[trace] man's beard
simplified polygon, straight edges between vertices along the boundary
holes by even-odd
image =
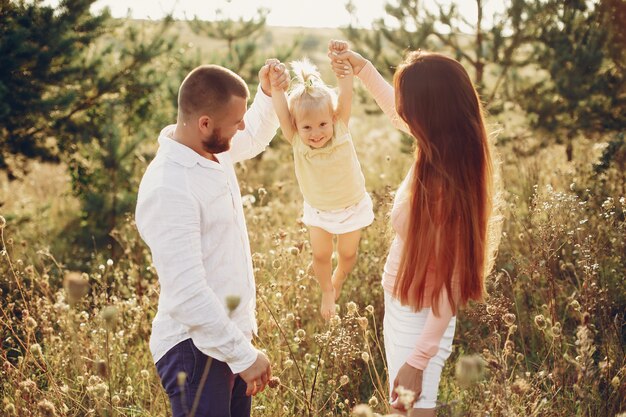
[[[201,141],[203,150],[209,153],[214,154],[218,154],[230,150],[230,140],[233,138],[223,138],[221,135],[221,129],[218,128],[213,130],[209,137]]]

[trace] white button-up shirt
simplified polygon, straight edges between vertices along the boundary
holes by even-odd
[[[239,373],[254,363],[258,354],[250,342],[257,329],[255,316],[256,296],[250,248],[240,191],[234,168],[234,163],[257,155],[265,149],[275,134],[278,123],[270,98],[259,89],[253,103],[244,116],[245,128],[233,137],[230,151],[215,155],[219,163],[203,157],[188,147],[172,139],[175,125],[165,126],[158,139],[160,146],[154,159],[149,165],[140,183],[136,213],[136,224],[141,236],[151,250],[153,263],[159,277],[160,293],[157,313],[153,321],[150,348],[155,363],[180,341],[191,338],[199,350],[213,358],[227,363],[234,373]],[[228,295],[241,298],[238,307],[229,315],[225,306]]]

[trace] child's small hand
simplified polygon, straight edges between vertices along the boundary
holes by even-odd
[[[338,54],[348,50],[349,46],[347,42],[346,41],[338,40],[330,40],[329,43],[329,52],[334,52],[332,53]]]
[[[366,65],[367,61],[366,59],[356,52],[350,49],[347,42],[339,40],[331,40],[329,43],[329,50],[327,55],[331,61],[332,68],[336,75],[341,78],[343,76],[354,74],[358,74],[362,68]]]
[[[283,91],[287,89],[289,85],[289,75],[284,64],[281,64],[279,60],[274,58],[266,59],[265,65],[260,69],[259,76],[261,87],[266,94],[271,96],[271,90]]]
[[[270,65],[270,72],[269,76],[272,90],[281,91],[285,91],[289,86],[289,75],[286,69],[286,67],[283,63],[277,62],[277,63]]]

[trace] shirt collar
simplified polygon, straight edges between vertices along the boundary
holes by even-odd
[[[158,152],[169,158],[171,160],[185,167],[191,168],[197,164],[204,167],[222,170],[221,165],[218,163],[202,156],[190,148],[173,139],[173,135],[177,125],[173,124],[163,128],[158,138],[159,146]]]

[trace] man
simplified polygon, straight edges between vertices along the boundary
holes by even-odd
[[[204,65],[191,71],[179,88],[177,124],[164,127],[159,137],[159,150],[147,169],[140,184],[136,212],[136,223],[141,236],[150,248],[161,288],[157,313],[153,321],[150,347],[161,381],[170,400],[174,417],[185,417],[196,407],[194,417],[250,417],[251,397],[264,389],[271,375],[269,359],[251,344],[252,335],[256,333],[255,304],[255,287],[249,243],[239,188],[233,163],[256,156],[264,150],[275,134],[278,124],[270,96],[270,81],[286,86],[289,81],[284,65],[269,59],[259,73],[261,87],[250,108],[245,110],[249,93],[245,82],[233,72],[220,66]]]

